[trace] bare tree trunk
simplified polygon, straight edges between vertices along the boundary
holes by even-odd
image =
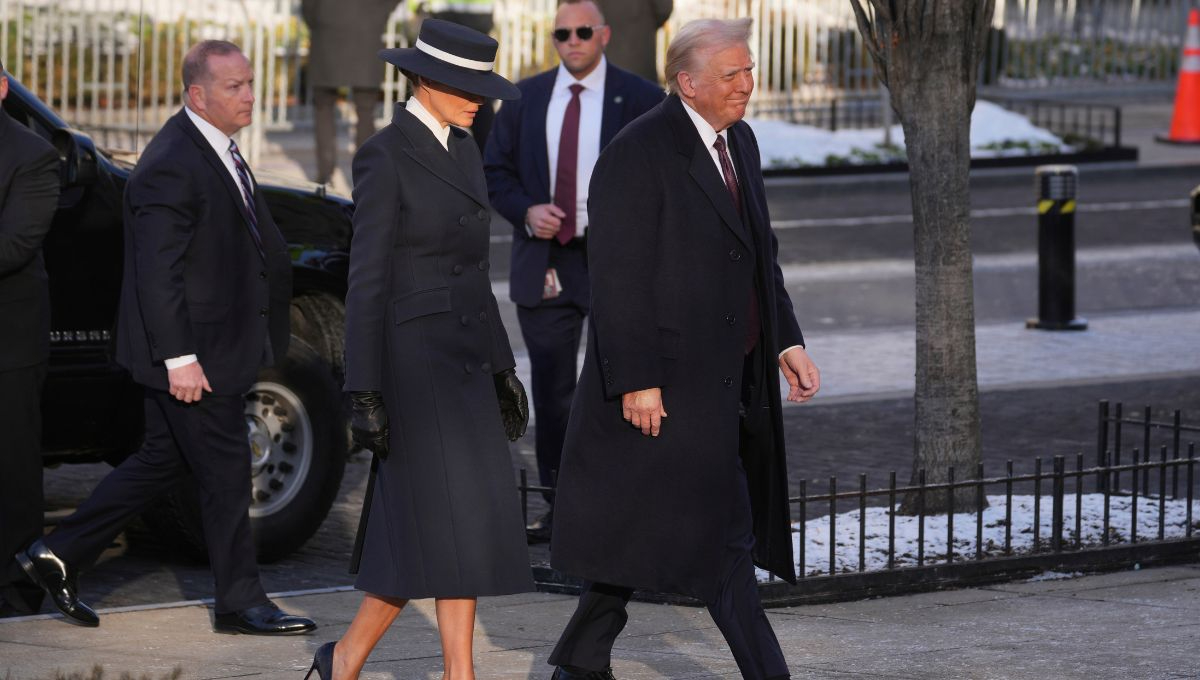
[[[869,0],[869,14],[858,0],[851,0],[862,32],[905,132],[913,207],[916,283],[916,359],[915,432],[912,482],[923,469],[927,484],[945,483],[953,466],[956,481],[972,477],[981,459],[969,212],[970,117],[974,105],[978,65],[994,7],[993,0]],[[927,512],[945,512],[949,506],[949,494],[944,491],[925,494],[924,507]],[[976,493],[969,488],[957,489],[953,508],[963,511],[977,507]],[[915,493],[904,499],[901,512],[916,513]]]

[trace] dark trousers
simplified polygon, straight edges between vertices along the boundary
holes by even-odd
[[[47,545],[69,565],[81,569],[93,564],[127,523],[190,472],[200,487],[202,521],[210,562],[215,579],[216,613],[230,613],[268,602],[260,581],[248,513],[251,489],[250,462],[242,397],[205,394],[199,402],[186,405],[162,391],[147,389],[144,399],[145,437],[142,447],[106,476],[84,503],[46,538]]]
[[[46,363],[28,367],[0,371],[0,435],[3,439],[0,449],[0,563],[5,565],[0,574],[0,609],[17,613],[36,613],[40,608],[43,595],[41,589],[28,580],[12,556],[43,534],[43,472],[40,447],[41,439],[41,393],[46,371]]]
[[[751,554],[754,542],[749,494],[744,475],[739,464],[738,490],[726,530],[726,547],[722,557],[722,569],[717,595],[705,605],[728,644],[743,677],[754,680],[790,677],[787,665],[777,639],[761,605]],[[549,664],[598,671],[611,666],[611,648],[628,619],[626,606],[633,590],[625,587],[596,583],[586,584],[575,612],[566,627],[549,659]]]
[[[578,375],[577,360],[583,325],[588,313],[587,298],[579,289],[581,282],[568,278],[563,282],[564,294],[556,298],[544,300],[535,307],[517,306],[518,320],[530,360],[533,409],[536,416],[535,443],[540,484],[553,487],[558,472],[569,413]]]
[[[338,97],[338,88],[326,87],[313,87],[314,122],[317,162],[317,183],[326,183],[330,180],[336,167],[336,144],[335,108]],[[357,121],[355,138],[356,148],[361,147],[375,131],[375,110],[381,96],[381,90],[377,88],[360,88],[352,90],[352,98],[356,112]]]

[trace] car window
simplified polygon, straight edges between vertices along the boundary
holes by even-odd
[[[27,109],[21,105],[17,98],[10,92],[10,96],[3,101],[3,107],[5,112],[15,121],[23,126],[32,130],[47,141],[53,142],[51,130],[34,117],[30,115]]]

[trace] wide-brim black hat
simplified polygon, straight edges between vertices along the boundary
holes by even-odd
[[[514,84],[493,71],[498,44],[493,38],[470,28],[447,21],[431,18],[423,20],[414,48],[382,49],[378,54],[381,59],[401,69],[460,90],[492,99],[513,100],[520,98],[520,91]]]

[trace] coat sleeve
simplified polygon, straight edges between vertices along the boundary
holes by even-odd
[[[0,209],[0,278],[22,270],[36,256],[49,229],[56,210],[59,193],[59,160],[56,150],[47,144],[42,151],[24,167],[17,169],[8,188],[7,197]]]
[[[588,256],[592,295],[591,314],[606,394],[610,399],[632,391],[664,386],[665,375],[659,354],[658,325],[654,275],[657,268],[662,191],[655,179],[648,150],[634,137],[618,137],[602,152],[594,170],[589,192]]]
[[[128,232],[132,240],[135,289],[139,307],[148,335],[155,340],[151,344],[151,358],[155,361],[197,353],[185,291],[186,255],[201,214],[195,178],[188,173],[184,164],[157,159],[153,164],[135,175],[127,186],[125,197],[129,219]]]
[[[527,192],[521,179],[518,155],[521,109],[520,99],[502,105],[499,110],[485,148],[484,167],[490,201],[495,209],[513,226],[514,238],[523,239],[530,238],[525,229],[525,215],[529,207],[535,204],[535,200]]]
[[[778,242],[775,232],[770,225],[769,210],[765,205],[763,210],[767,220],[767,232],[769,236],[769,260],[771,268],[771,283],[774,289],[775,310],[777,322],[775,329],[775,350],[779,351],[797,345],[804,345],[805,341],[795,315],[792,302],[786,288],[784,277],[778,262]],[[762,183],[761,156],[755,135],[747,124],[748,137],[752,145],[751,153],[745,157],[753,179],[760,184],[759,188],[761,195],[765,196],[766,190]]]
[[[383,148],[368,143],[355,155],[352,167],[355,210],[352,222],[352,234],[346,303],[346,330],[345,334],[346,376],[344,390],[349,391],[382,391],[385,320],[388,292],[389,259],[392,255],[393,234],[399,218],[398,177],[394,163]]]

